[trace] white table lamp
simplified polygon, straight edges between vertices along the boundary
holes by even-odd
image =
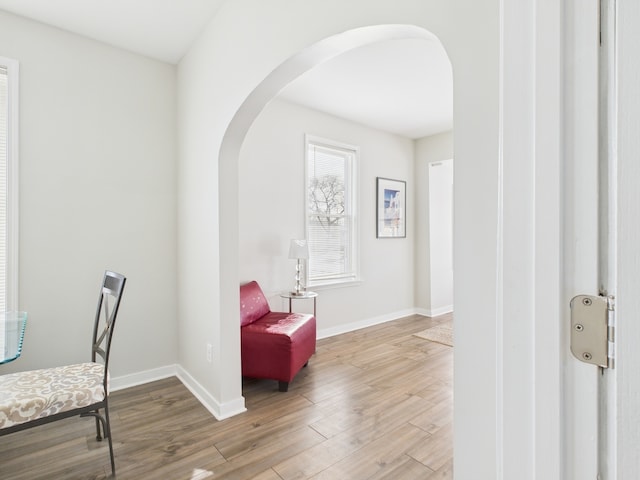
[[[309,250],[307,240],[291,239],[289,253],[289,258],[297,261],[296,265],[295,286],[294,291],[290,293],[297,295],[304,295],[304,289],[301,283],[302,273],[302,265],[301,260],[305,260],[309,258]]]

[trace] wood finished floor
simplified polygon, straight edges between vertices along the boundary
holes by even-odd
[[[156,479],[183,480],[228,479],[238,480],[343,479],[418,479],[437,480],[452,479],[452,348],[412,336],[431,325],[451,320],[449,315],[434,318],[413,316],[319,341],[316,354],[294,380],[287,393],[277,392],[277,382],[245,380],[242,386],[248,412],[223,421],[217,421],[175,377],[116,392],[111,395],[112,426],[118,479]],[[107,442],[96,442],[93,419],[72,418],[0,438],[0,478],[5,480],[36,479],[98,479],[111,477]]]

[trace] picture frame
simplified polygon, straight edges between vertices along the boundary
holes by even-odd
[[[381,177],[376,177],[376,238],[406,238],[406,182],[401,180],[397,180]]]

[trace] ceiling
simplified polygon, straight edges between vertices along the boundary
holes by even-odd
[[[374,128],[413,138],[419,138],[452,129],[452,75],[450,63],[442,45],[435,39],[398,39],[373,44],[352,50],[312,69],[284,89],[281,94],[284,99]],[[169,63],[176,64],[182,58],[198,35],[226,0],[0,0],[0,9],[23,16],[124,49]]]
[[[312,69],[287,86],[280,94],[282,98],[375,128],[415,139],[450,130],[452,126],[452,101],[453,89],[451,65],[442,45],[435,39],[397,39],[375,43],[349,51]]]
[[[208,22],[213,17],[225,0],[0,0],[0,9],[23,16],[124,49],[170,63],[177,63],[187,51],[189,47]]]

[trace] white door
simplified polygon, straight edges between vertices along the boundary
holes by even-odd
[[[616,321],[615,329],[616,357],[613,369],[604,369],[581,363],[570,357],[566,359],[565,444],[566,453],[565,478],[572,479],[624,480],[640,478],[640,457],[637,452],[640,442],[640,318],[640,165],[640,61],[638,55],[639,44],[640,4],[632,0],[602,0],[599,13],[593,9],[576,8],[568,18],[573,18],[567,50],[572,54],[565,87],[574,87],[567,108],[567,124],[570,128],[565,182],[568,225],[565,229],[565,284],[568,295],[605,293],[615,297]],[[599,23],[601,28],[597,50],[593,46],[594,25]],[[594,85],[594,67],[599,70],[599,83]],[[594,158],[593,151],[599,151],[599,166]],[[593,118],[600,118],[596,132]],[[600,100],[594,105],[594,97]]]
[[[614,369],[604,371],[599,383],[600,413],[600,463],[599,472],[601,480],[619,480],[640,478],[640,380],[640,157],[640,59],[638,53],[640,46],[640,3],[635,0],[603,0],[603,37],[605,66],[602,84],[607,85],[608,98],[601,113],[607,127],[603,129],[606,139],[600,151],[610,159],[608,171],[609,215],[607,219],[609,236],[602,249],[603,264],[602,275],[604,285],[616,298],[616,321],[615,332],[616,356]]]

